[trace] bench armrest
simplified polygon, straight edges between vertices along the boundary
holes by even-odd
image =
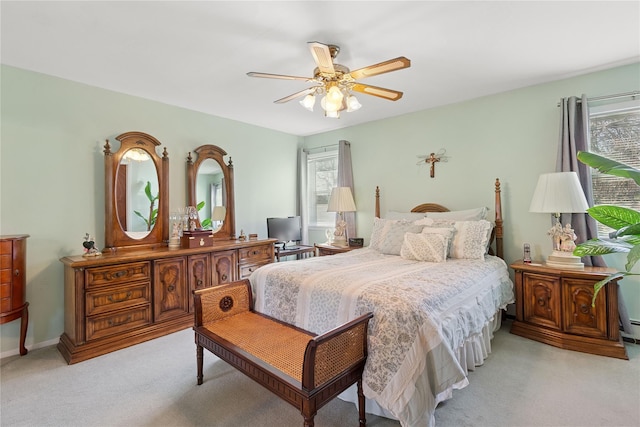
[[[194,299],[195,323],[195,327],[203,326],[220,319],[234,315],[252,309],[252,295],[249,280],[245,279],[236,282],[193,291]]]
[[[347,370],[356,368],[363,369],[367,356],[367,333],[369,320],[373,317],[373,313],[367,313],[343,325],[316,337],[309,341],[305,353],[302,380],[302,387],[309,391],[319,387],[340,375]]]

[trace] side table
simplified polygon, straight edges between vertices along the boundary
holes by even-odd
[[[28,302],[26,302],[26,240],[30,235],[5,235],[0,237],[0,325],[21,318],[19,351],[21,355],[25,355],[28,351],[25,346],[25,341],[28,324]]]
[[[325,244],[316,244],[315,247],[317,250],[318,256],[323,256],[332,255],[345,252],[348,252],[355,249],[359,249],[359,247],[352,247],[346,246],[344,247],[340,246],[336,246]]]
[[[626,351],[619,332],[618,295],[618,284],[616,280],[610,282],[599,292],[593,307],[594,284],[617,270],[599,267],[584,267],[584,270],[574,270],[553,268],[539,264],[527,264],[519,261],[510,265],[515,272],[516,310],[516,319],[511,326],[511,333],[558,347],[593,354],[628,359]]]

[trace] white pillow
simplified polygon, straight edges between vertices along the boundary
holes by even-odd
[[[375,218],[369,247],[378,251],[384,254],[400,255],[401,248],[404,238],[404,234],[408,232],[413,233],[419,233],[423,230],[423,225],[418,225],[411,221],[399,220],[391,220]]]
[[[456,221],[454,225],[456,231],[453,238],[449,255],[450,258],[465,259],[478,259],[483,260],[487,250],[492,228],[492,223],[485,220],[477,221]]]
[[[388,211],[384,219],[395,220],[402,220],[413,221],[423,219],[427,216],[425,213],[410,212],[406,212]]]
[[[406,233],[402,244],[400,254],[402,258],[412,260],[432,262],[446,262],[447,254],[449,243],[449,239],[443,235],[438,233]]]
[[[443,212],[428,212],[427,215],[428,218],[439,219],[444,219],[460,221],[468,221],[481,220],[485,219],[488,211],[488,207],[481,207],[472,209],[455,211]]]

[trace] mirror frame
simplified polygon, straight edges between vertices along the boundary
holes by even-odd
[[[119,150],[112,154],[108,138],[104,147],[105,175],[105,249],[114,250],[128,248],[155,248],[168,243],[169,221],[169,194],[168,190],[169,164],[168,154],[165,146],[161,159],[156,152],[156,148],[162,144],[151,135],[134,131],[121,134],[115,138],[120,144]],[[129,236],[120,224],[117,211],[116,184],[118,168],[125,153],[131,148],[138,148],[147,151],[154,163],[157,175],[159,195],[157,218],[155,225],[143,239],[135,239]]]
[[[187,201],[189,206],[197,206],[196,187],[197,172],[200,166],[206,159],[213,159],[219,164],[224,176],[226,196],[226,215],[221,228],[213,234],[213,240],[231,240],[235,239],[235,223],[234,200],[233,165],[230,157],[227,165],[223,157],[228,154],[218,146],[209,144],[200,146],[193,151],[198,156],[194,163],[190,151],[187,158]]]

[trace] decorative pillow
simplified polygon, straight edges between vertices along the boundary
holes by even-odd
[[[425,234],[439,234],[445,237],[448,241],[447,252],[447,256],[449,256],[453,239],[455,233],[454,222],[444,227],[427,226],[423,228],[422,233]]]
[[[434,262],[446,262],[447,254],[449,243],[449,239],[443,235],[438,233],[421,233],[417,234],[411,233],[406,233],[402,244],[400,254],[402,258],[412,260]]]
[[[488,207],[481,207],[472,209],[455,211],[445,212],[428,212],[427,217],[435,219],[443,219],[461,221],[469,221],[482,220],[486,219],[486,216],[488,211]]]
[[[410,212],[406,212],[388,211],[384,219],[395,220],[403,220],[412,221],[424,219],[427,215],[424,213]]]
[[[408,232],[413,233],[421,233],[423,226],[410,221],[400,220],[391,220],[374,218],[374,224],[370,241],[370,248],[377,250],[384,254],[400,255],[400,251],[404,238],[404,234]]]
[[[456,221],[454,226],[456,231],[453,238],[449,255],[450,258],[465,259],[483,259],[486,254],[492,227],[492,223],[484,219],[479,221]]]

